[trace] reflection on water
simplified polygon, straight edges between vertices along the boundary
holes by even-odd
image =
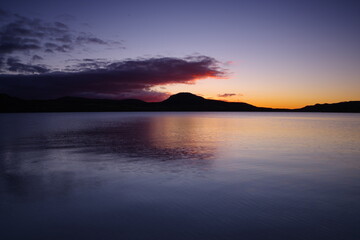
[[[2,145],[0,168],[3,174],[3,183],[7,192],[23,195],[27,193],[42,192],[46,195],[55,191],[63,194],[71,189],[72,185],[77,184],[82,181],[86,183],[94,179],[81,180],[77,175],[86,169],[85,176],[101,174],[113,172],[115,167],[120,172],[147,172],[155,173],[159,171],[168,171],[173,173],[187,171],[198,171],[209,168],[215,151],[214,139],[204,136],[212,131],[210,124],[204,129],[202,119],[192,118],[160,117],[137,116],[124,119],[120,118],[102,120],[83,125],[75,122],[79,120],[75,118],[69,127],[64,126],[69,119],[60,119],[53,129],[39,129],[39,132],[29,136],[21,137],[10,143],[5,140]],[[56,116],[50,115],[51,122],[57,121]],[[155,163],[172,160],[172,163]],[[97,181],[102,181],[102,177],[97,176]],[[81,117],[80,121],[86,120]],[[22,124],[27,124],[25,120]]]
[[[202,124],[194,119],[180,119],[163,117],[165,118],[155,118],[135,119],[128,122],[123,122],[119,123],[115,122],[109,123],[102,126],[93,126],[89,128],[54,133],[50,135],[38,136],[32,139],[27,139],[26,145],[31,148],[39,146],[43,148],[50,149],[58,148],[62,149],[66,148],[78,150],[89,153],[108,154],[106,153],[116,154],[123,157],[142,158],[161,160],[184,159],[209,159],[213,156],[214,150],[214,139],[205,138],[206,132],[212,130],[210,125],[207,129],[201,128]]]
[[[358,239],[360,235],[357,225],[360,221],[360,148],[360,118],[359,114],[267,113],[61,113],[57,114],[0,114],[0,222],[4,239]]]

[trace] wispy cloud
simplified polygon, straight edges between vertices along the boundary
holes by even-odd
[[[232,97],[238,95],[235,93],[225,93],[223,94],[219,94],[216,96],[223,98]]]
[[[122,47],[120,42],[100,38],[89,32],[78,32],[71,29],[67,24],[58,21],[50,22],[44,21],[38,18],[30,18],[11,13],[0,9],[0,16],[1,20],[0,31],[0,53],[3,57],[3,59],[12,58],[15,56],[33,55],[39,56],[29,60],[40,60],[43,54],[56,53],[67,53],[81,49],[85,51],[85,47],[91,45],[114,46]],[[11,66],[7,66],[7,60],[0,70],[9,72],[13,71]],[[19,57],[17,62],[20,62]]]
[[[25,64],[21,63],[19,59],[14,57],[10,57],[6,59],[7,69],[12,72],[29,73],[45,73],[51,71],[44,65],[39,65]],[[37,58],[35,54],[33,57],[33,58]]]

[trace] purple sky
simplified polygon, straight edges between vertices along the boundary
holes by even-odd
[[[115,98],[137,97],[146,100],[158,100],[180,91],[186,91],[212,98],[247,102],[257,105],[275,107],[298,107],[319,102],[333,102],[360,99],[360,3],[356,1],[255,1],[127,1],[49,1],[37,0],[27,1],[4,1],[0,2],[0,32],[0,92],[26,98],[54,98],[64,95]]]

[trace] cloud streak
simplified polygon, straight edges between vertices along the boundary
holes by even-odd
[[[37,18],[29,18],[15,14],[12,14],[2,11],[2,15],[5,19],[4,23],[0,28],[0,53],[4,54],[8,54],[33,50],[39,50],[57,52],[67,52],[71,50],[76,46],[79,46],[89,44],[108,45],[120,42],[118,42],[101,39],[90,33],[84,32],[76,32],[70,29],[65,23],[59,22],[46,22]]]
[[[234,93],[225,93],[223,94],[219,94],[216,96],[224,98],[230,97],[238,95]]]
[[[157,92],[151,90],[152,87],[170,84],[194,84],[197,80],[210,77],[217,78],[225,78],[227,74],[226,70],[221,68],[219,62],[212,58],[205,56],[195,56],[197,57],[177,58],[172,58],[166,57],[107,62],[105,60],[87,59],[76,65],[70,71],[62,72],[51,72],[46,69],[42,72],[38,70],[38,74],[4,74],[0,75],[0,92],[6,93],[15,96],[27,98],[55,98],[65,96],[82,96],[86,97],[119,99],[126,98],[137,98],[148,101],[156,101],[163,100],[168,94]],[[17,68],[25,68],[25,66],[18,65]],[[18,64],[15,60],[14,64]]]
[[[79,49],[84,51],[88,45],[113,46],[122,47],[120,42],[102,39],[88,32],[78,32],[71,29],[64,23],[58,21],[52,22],[47,22],[37,18],[30,18],[10,13],[0,9],[0,19],[2,23],[0,26],[0,55],[2,55],[3,63],[0,67],[0,71],[12,72],[14,68],[6,65],[8,61],[3,59],[21,56],[23,60],[29,55],[39,56],[35,60],[40,60],[43,54],[64,53],[68,53]],[[30,67],[29,72],[34,72]],[[33,57],[29,60],[34,60]],[[19,57],[17,62],[20,62]]]
[[[51,71],[44,65],[39,65],[25,64],[21,63],[19,59],[17,58],[9,57],[6,62],[7,66],[7,69],[12,72],[27,73],[45,73]],[[36,55],[32,57],[34,58],[38,58],[39,56]]]

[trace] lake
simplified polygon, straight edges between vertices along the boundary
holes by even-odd
[[[360,114],[318,113],[165,113],[34,113],[0,114],[0,238],[5,240],[12,239],[121,239],[130,240],[137,239],[202,240],[222,239],[267,240],[295,239],[360,240]]]

